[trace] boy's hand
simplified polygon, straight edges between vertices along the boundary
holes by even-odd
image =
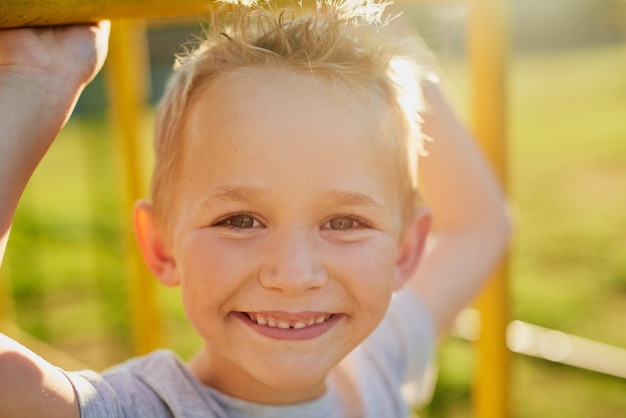
[[[0,73],[7,75],[11,74],[29,77],[39,78],[43,81],[73,83],[77,86],[83,86],[89,82],[101,68],[106,55],[109,26],[109,22],[102,22],[98,24],[43,28],[25,28],[5,30],[0,30]]]
[[[101,68],[107,51],[109,23],[47,28],[25,28],[0,30],[0,128],[0,206],[0,263],[2,258],[14,212],[24,187],[42,157],[68,118],[82,90]]]
[[[108,42],[109,22],[103,22],[98,24],[92,24],[44,28],[25,28],[0,30],[0,104],[2,111],[11,113],[11,122],[16,130],[8,132],[9,136],[0,139],[7,141],[30,141],[24,147],[29,146],[33,157],[45,151],[68,118],[82,90],[101,68],[107,52]],[[7,102],[11,102],[11,106],[7,106]]]
[[[44,28],[25,28],[0,30],[0,108],[11,121],[0,120],[14,125],[0,141],[22,141],[22,149],[28,151],[39,160],[68,118],[82,90],[101,68],[107,52],[108,44],[109,21],[96,24],[92,24]]]

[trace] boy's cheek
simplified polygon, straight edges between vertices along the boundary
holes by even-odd
[[[371,247],[366,251],[361,251],[349,254],[348,253],[340,254],[335,263],[339,271],[334,276],[355,295],[361,300],[363,305],[374,306],[390,297],[394,289],[396,270],[395,259],[396,255],[395,246],[391,245],[380,245]]]

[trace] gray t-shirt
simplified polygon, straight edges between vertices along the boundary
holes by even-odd
[[[199,382],[176,355],[166,350],[160,350],[117,366],[100,374],[90,371],[67,373],[77,393],[82,418],[265,418],[349,418],[366,417],[405,418],[410,411],[405,397],[414,398],[416,391],[422,390],[426,371],[434,345],[434,331],[431,318],[418,299],[408,290],[395,294],[386,316],[376,330],[336,368],[328,378],[326,392],[316,400],[290,405],[263,405],[230,397]]]

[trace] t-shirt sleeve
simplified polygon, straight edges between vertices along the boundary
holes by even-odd
[[[125,418],[117,394],[109,384],[98,374],[92,371],[81,371],[79,372],[66,372],[66,375],[72,384],[79,403],[81,418]]]
[[[422,380],[431,362],[435,344],[435,328],[433,318],[420,299],[411,290],[404,290],[396,295],[391,306],[389,319],[392,326],[397,328],[400,339],[400,361],[406,363],[401,366],[404,371],[404,381]]]
[[[395,294],[390,304],[387,314],[381,323],[371,336],[367,339],[362,348],[366,353],[373,365],[386,380],[387,384],[400,389],[407,403],[414,403],[421,397],[429,382],[427,378],[435,345],[435,329],[432,317],[419,298],[410,289],[403,289]]]
[[[109,418],[170,417],[169,409],[150,387],[146,386],[144,382],[136,377],[132,372],[123,368],[119,368],[107,373],[106,379],[101,375],[92,371],[85,371],[66,373],[75,390],[79,404],[81,418]]]

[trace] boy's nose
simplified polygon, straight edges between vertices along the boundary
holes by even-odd
[[[312,238],[302,231],[287,236],[277,237],[271,242],[266,250],[267,257],[260,269],[258,274],[260,283],[266,288],[280,290],[289,294],[298,294],[309,289],[322,287],[328,281],[328,275],[316,249]]]

